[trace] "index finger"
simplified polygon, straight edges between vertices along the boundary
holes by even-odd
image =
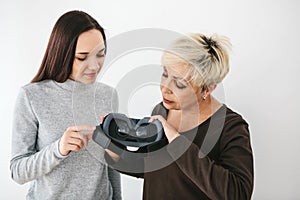
[[[100,117],[100,123],[102,123],[104,119],[104,116],[102,114]]]
[[[108,113],[104,116],[105,115],[100,115],[100,123],[102,123],[105,117],[106,116],[110,114],[110,112],[106,112]]]
[[[153,122],[155,120],[159,120],[164,126],[164,123],[167,121],[160,115],[154,115],[150,117],[149,122]]]
[[[73,126],[69,127],[69,130],[78,132],[83,131],[93,131],[97,128],[94,126],[84,125],[81,125],[77,126]]]

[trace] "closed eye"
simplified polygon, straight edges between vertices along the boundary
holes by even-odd
[[[187,87],[187,85],[186,85],[180,81],[178,80],[174,80],[175,82],[176,87],[180,89],[183,89]]]
[[[76,57],[77,60],[82,61],[86,60],[86,57],[82,58],[78,57]]]

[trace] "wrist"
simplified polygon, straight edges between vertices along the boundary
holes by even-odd
[[[170,143],[176,138],[181,135],[178,133],[176,135],[175,133],[172,137],[168,138],[168,142]]]
[[[59,148],[59,152],[62,156],[66,156],[71,152],[69,151],[60,150]]]
[[[58,145],[58,149],[59,153],[63,156],[67,156],[70,152],[71,151],[65,150],[61,147],[61,143],[60,145],[61,140],[59,140]]]

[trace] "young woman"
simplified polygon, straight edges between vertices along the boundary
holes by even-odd
[[[81,124],[80,115],[100,116],[108,112],[112,112],[116,95],[114,89],[104,84],[95,81],[102,66],[106,50],[105,34],[103,29],[96,20],[86,13],[81,11],[70,11],[60,17],[53,28],[43,60],[37,74],[30,83],[22,87],[16,101],[13,123],[12,144],[12,157],[10,166],[12,179],[20,184],[32,181],[26,199],[121,199],[120,184],[120,177],[119,173],[107,167],[104,161],[104,151],[90,139],[96,124]],[[97,109],[83,104],[91,97]],[[87,106],[81,113],[75,113],[74,109]],[[85,92],[83,98],[78,98],[75,92]],[[74,103],[75,99],[79,101]]]
[[[228,38],[215,35],[209,37],[202,34],[193,34],[189,36],[180,38],[172,43],[170,47],[166,50],[162,58],[163,71],[160,87],[163,101],[154,108],[150,121],[157,120],[161,121],[166,137],[158,143],[148,147],[148,154],[129,153],[121,158],[107,150],[106,159],[118,170],[133,176],[144,178],[143,198],[147,200],[158,199],[186,199],[190,200],[219,199],[241,200],[251,198],[253,187],[253,159],[248,124],[240,115],[213,97],[212,93],[217,86],[224,78],[229,70],[229,62],[228,51],[230,44]]]

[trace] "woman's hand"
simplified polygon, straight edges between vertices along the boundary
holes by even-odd
[[[64,156],[68,155],[71,152],[69,151],[73,151],[77,152],[82,149],[83,146],[87,146],[88,142],[88,140],[92,138],[92,133],[95,129],[95,127],[94,126],[90,126],[84,125],[82,126],[74,126],[68,127],[66,131],[64,133],[59,142],[59,149],[60,153]],[[85,134],[84,134],[80,131],[87,131],[91,133]]]
[[[120,157],[119,155],[115,153],[108,149],[105,149],[106,153],[116,162],[119,161]]]
[[[164,129],[164,131],[169,143],[171,143],[174,139],[180,135],[178,131],[173,127],[169,124],[167,122],[161,115],[153,115],[155,116],[151,116],[149,122],[152,122],[157,119],[158,120],[161,122]]]

